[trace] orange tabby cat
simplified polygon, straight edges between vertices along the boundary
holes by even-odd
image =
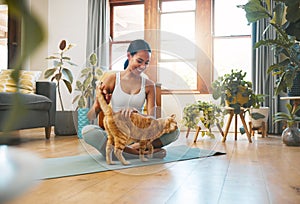
[[[149,157],[152,157],[153,151],[152,141],[158,138],[164,134],[175,131],[177,128],[177,123],[175,119],[175,115],[171,115],[170,117],[155,119],[150,116],[146,116],[136,112],[131,113],[130,119],[125,117],[121,112],[114,113],[112,109],[106,102],[102,94],[97,93],[97,97],[102,110],[104,114],[103,124],[108,135],[108,139],[106,147],[106,162],[109,164],[113,164],[112,157],[112,152],[114,148],[114,153],[120,162],[125,166],[131,163],[125,159],[122,153],[126,145],[132,142],[139,142],[140,146],[139,153],[141,161],[147,161],[144,155],[147,148],[149,152]]]

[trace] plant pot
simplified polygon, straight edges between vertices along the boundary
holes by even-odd
[[[269,113],[269,107],[261,107],[259,108],[252,108],[250,109],[250,113],[249,118],[252,124],[253,129],[254,128],[257,128],[262,127],[263,121],[266,125],[267,124]],[[256,116],[258,117],[255,117]]]
[[[287,127],[282,133],[282,139],[283,143],[287,145],[288,146],[300,146],[300,131],[297,127],[297,125],[293,125],[295,126]]]
[[[90,124],[90,122],[88,118],[87,119],[87,114],[89,110],[89,108],[79,108],[77,112],[78,114],[78,119],[77,132],[78,138],[82,138],[82,128],[85,126]]]
[[[232,94],[228,92],[226,92],[227,97],[232,97],[232,100],[231,101],[227,100],[225,101],[226,105],[226,106],[230,106],[230,105],[238,103],[242,106],[247,103],[249,102],[249,95],[245,96],[242,94],[245,92],[246,88],[241,86],[239,88],[239,92],[235,95],[237,96],[232,96]]]
[[[65,136],[63,135],[75,135],[77,134],[75,126],[76,121],[74,121],[75,117],[77,121],[77,112],[75,111],[58,111],[56,112],[55,127],[54,126],[55,135]]]

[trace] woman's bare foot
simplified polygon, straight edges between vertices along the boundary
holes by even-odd
[[[153,156],[153,158],[157,158],[162,159],[166,156],[167,153],[165,149],[161,148],[156,148],[158,149],[154,149]]]

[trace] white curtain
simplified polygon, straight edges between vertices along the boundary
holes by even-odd
[[[98,58],[98,64],[102,69],[106,69],[110,66],[108,64],[109,62],[109,30],[110,24],[109,26],[110,21],[109,16],[109,0],[88,0],[88,16],[87,39],[87,48],[86,46],[87,60],[92,53],[96,53]]]

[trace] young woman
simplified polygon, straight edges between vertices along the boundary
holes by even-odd
[[[124,114],[129,117],[132,111],[137,111],[142,112],[145,101],[146,103],[147,114],[155,117],[156,112],[155,95],[155,86],[154,82],[142,76],[141,75],[149,65],[151,54],[151,49],[148,43],[143,40],[139,39],[131,42],[127,50],[127,59],[124,65],[125,66],[125,70],[110,75],[104,79],[99,88],[106,98],[107,103],[111,102],[114,113],[120,111]],[[105,157],[105,150],[107,138],[107,133],[101,127],[94,125],[88,125],[83,128],[82,133],[84,141],[94,147]],[[154,151],[154,157],[164,158],[167,152],[162,147],[169,144],[177,139],[179,135],[179,130],[177,129],[176,131],[168,134],[165,134],[159,138],[153,141]],[[138,144],[133,144],[126,147],[124,151],[125,152],[124,156],[126,157],[139,155]],[[95,119],[101,110],[97,100],[96,99],[88,114],[88,118],[91,120]]]

